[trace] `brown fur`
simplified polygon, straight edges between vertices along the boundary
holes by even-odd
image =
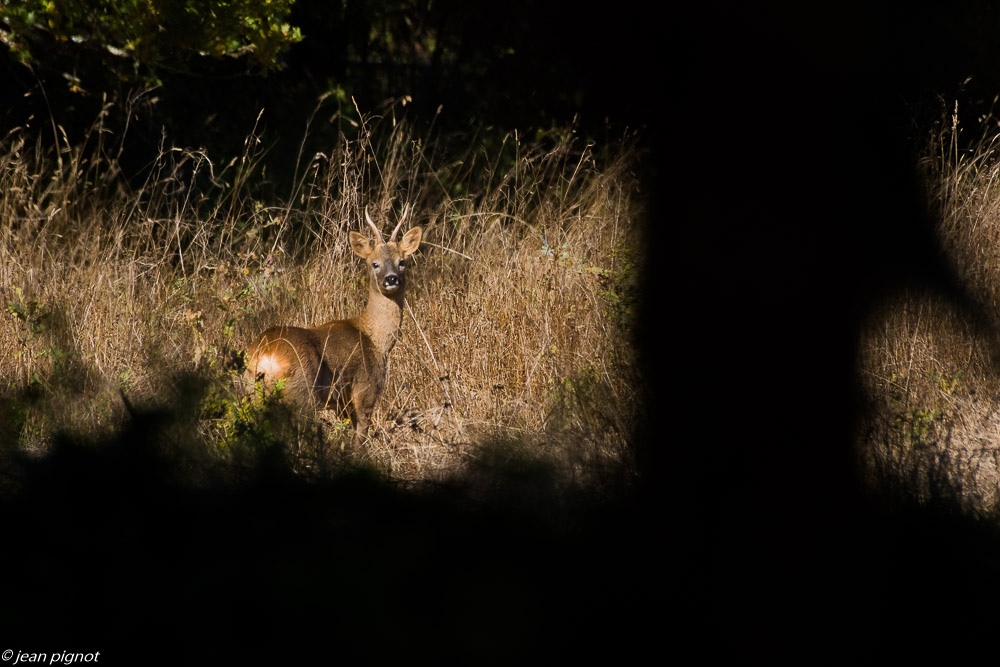
[[[420,227],[414,227],[405,234],[397,245],[394,232],[389,242],[373,242],[356,232],[350,232],[351,247],[365,261],[370,277],[369,298],[365,310],[354,318],[333,321],[311,328],[280,326],[267,329],[250,351],[249,372],[269,385],[280,379],[285,379],[285,396],[301,406],[314,405],[320,409],[335,409],[349,414],[355,427],[355,442],[367,437],[375,404],[385,384],[388,355],[396,341],[402,318],[403,296],[405,289],[405,260],[419,247],[422,231]]]

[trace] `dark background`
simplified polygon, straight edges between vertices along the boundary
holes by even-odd
[[[958,2],[931,9],[856,2],[803,10],[797,3],[709,2],[682,8],[628,2],[585,9],[572,2],[438,4],[463,58],[460,65],[400,73],[351,62],[310,36],[288,54],[288,69],[264,78],[236,76],[168,80],[133,149],[140,157],[167,122],[175,144],[213,142],[223,149],[245,136],[262,106],[269,136],[299,138],[306,114],[328,77],[342,81],[366,111],[401,93],[413,95],[413,122],[441,122],[454,133],[477,127],[543,127],[577,118],[582,133],[601,138],[639,127],[647,154],[640,167],[648,203],[643,317],[639,335],[652,418],[637,434],[642,478],[636,493],[612,501],[575,498],[566,511],[500,500],[471,505],[451,497],[403,494],[364,479],[310,487],[283,472],[279,461],[249,488],[195,494],[174,485],[167,464],[140,447],[168,416],[151,415],[97,454],[65,441],[50,462],[25,469],[26,489],[4,507],[13,592],[0,607],[15,637],[64,637],[76,647],[158,646],[172,660],[212,647],[207,657],[324,653],[378,662],[421,654],[481,662],[658,656],[745,657],[775,663],[871,662],[932,657],[954,661],[981,648],[994,627],[1000,556],[995,532],[942,506],[920,506],[862,491],[853,466],[853,432],[864,409],[854,372],[858,324],[869,308],[905,285],[945,292],[973,318],[981,318],[942,258],[914,166],[920,140],[956,99],[970,119],[987,108],[1000,88],[1000,15],[991,3]],[[17,96],[37,82],[8,63],[4,81],[9,127],[36,112],[37,97]],[[86,101],[53,103],[81,128],[93,118]],[[300,3],[309,26],[334,35],[347,24],[324,24],[315,3]],[[515,56],[497,61],[486,47],[499,41],[513,44]],[[225,127],[188,121],[215,113]]]
[[[7,103],[0,118],[7,128],[28,125],[45,137],[52,119],[65,129],[71,142],[83,136],[104,104],[114,102],[106,121],[115,132],[124,128],[126,108],[131,111],[125,166],[141,169],[144,154],[157,149],[164,129],[169,142],[179,146],[205,146],[211,154],[238,155],[259,111],[264,110],[259,130],[266,142],[297,147],[321,95],[334,92],[320,108],[308,137],[318,151],[335,140],[337,131],[352,132],[349,123],[324,121],[338,113],[354,121],[360,113],[393,113],[420,126],[432,124],[446,134],[473,134],[486,128],[499,132],[575,125],[585,135],[603,142],[621,138],[626,128],[656,130],[663,112],[656,103],[667,91],[668,65],[662,36],[673,20],[655,14],[639,2],[627,2],[598,12],[564,0],[486,0],[473,4],[450,0],[377,0],[330,3],[323,0],[297,0],[287,20],[300,28],[305,38],[280,55],[270,71],[248,58],[212,58],[162,47],[156,57],[131,59],[110,56],[99,38],[75,42],[46,29],[32,29],[21,40],[32,48],[31,70],[8,58],[0,69],[0,89]],[[284,150],[277,148],[267,156],[275,170],[294,167]]]
[[[996,621],[997,544],[996,531],[959,515],[944,502],[915,507],[898,498],[861,489],[851,447],[864,409],[855,369],[859,323],[872,307],[904,287],[942,292],[975,324],[985,320],[943,259],[914,166],[930,130],[958,101],[962,122],[976,134],[976,116],[988,111],[998,88],[997,10],[991,3],[957,3],[931,8],[850,2],[806,9],[789,3],[707,3],[686,14],[677,35],[681,50],[676,120],[660,155],[672,168],[669,193],[656,204],[666,227],[655,255],[680,269],[670,289],[649,295],[680,316],[663,326],[681,334],[679,343],[649,333],[649,349],[659,349],[663,380],[682,394],[680,416],[693,428],[662,460],[672,516],[689,531],[681,549],[688,557],[677,578],[694,645],[728,655],[754,655],[773,662],[864,663],[967,659],[982,650],[986,629]],[[992,346],[997,332],[982,328],[984,346]]]

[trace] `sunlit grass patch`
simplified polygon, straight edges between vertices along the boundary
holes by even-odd
[[[225,163],[199,151],[167,146],[139,181],[128,185],[111,152],[67,146],[58,157],[14,132],[0,144],[0,289],[5,309],[0,321],[0,365],[7,404],[1,428],[10,446],[43,453],[54,432],[98,433],[120,428],[129,418],[127,404],[154,405],[176,395],[178,377],[202,378],[201,408],[190,426],[211,461],[244,460],[243,453],[284,445],[305,470],[317,471],[339,456],[349,456],[396,480],[414,482],[457,475],[473,467],[497,432],[513,433],[564,479],[596,480],[602,470],[633,472],[631,439],[641,412],[638,370],[632,343],[641,242],[638,223],[643,213],[633,168],[639,157],[630,143],[605,148],[602,160],[570,131],[541,133],[528,142],[514,134],[471,147],[371,117],[356,140],[343,137],[326,151],[302,157],[293,190],[285,197],[266,193],[261,142],[249,137],[245,154]],[[348,247],[348,231],[360,228],[364,206],[391,220],[407,202],[426,235],[411,270],[401,337],[390,356],[387,385],[376,407],[372,434],[362,451],[343,454],[342,436],[353,428],[338,415],[296,416],[281,412],[282,396],[249,390],[236,361],[255,336],[274,323],[309,326],[359,313],[367,296],[364,272]]]

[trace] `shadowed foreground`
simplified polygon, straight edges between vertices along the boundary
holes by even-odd
[[[289,472],[281,450],[273,450],[246,481],[222,480],[226,470],[208,470],[184,458],[175,418],[166,413],[138,414],[124,434],[106,443],[59,441],[44,461],[7,460],[6,497],[0,508],[5,537],[4,585],[1,623],[8,646],[15,651],[101,651],[100,664],[199,663],[207,659],[279,658],[283,661],[312,657],[378,663],[421,656],[473,664],[509,664],[525,658],[555,660],[604,653],[626,658],[638,649],[627,637],[653,622],[647,611],[656,601],[653,566],[659,558],[638,511],[627,502],[579,502],[514,469],[494,471],[493,484],[472,499],[460,481],[425,492],[398,491],[362,470],[324,482],[306,481]]]

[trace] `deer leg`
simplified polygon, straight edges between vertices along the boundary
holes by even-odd
[[[368,389],[355,385],[352,389],[352,398],[351,402],[353,417],[355,428],[354,445],[359,446],[368,437],[371,421],[371,415],[374,404],[373,397]]]

